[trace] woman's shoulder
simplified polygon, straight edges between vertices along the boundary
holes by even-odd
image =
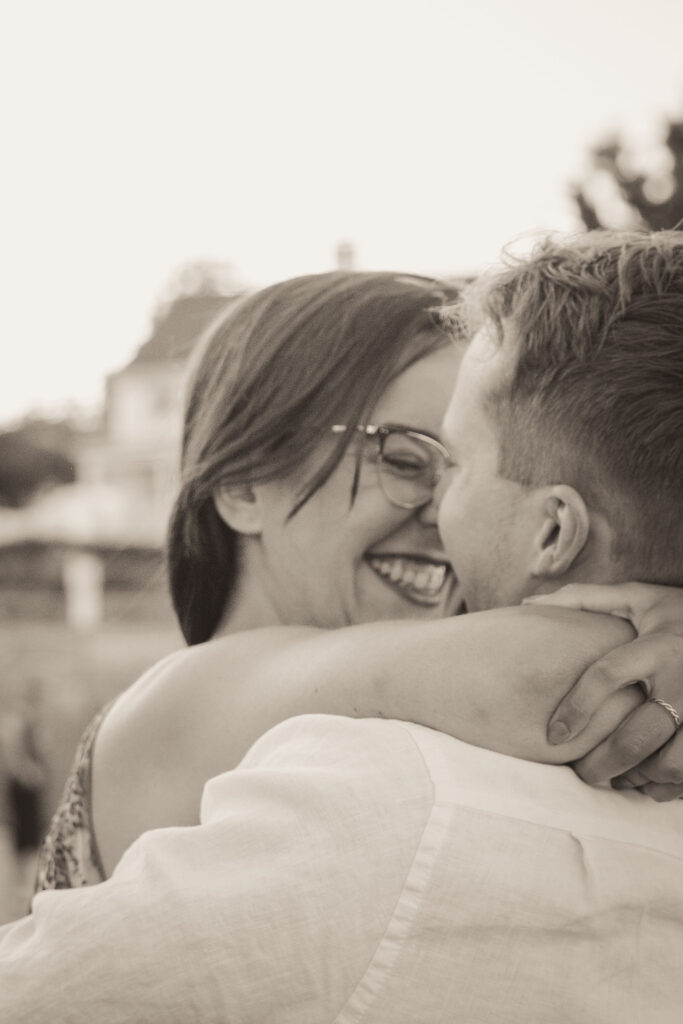
[[[214,714],[224,702],[230,703],[230,684],[262,663],[306,639],[319,631],[303,627],[268,627],[231,634],[172,652],[148,669],[116,699],[101,726],[98,747],[104,743],[103,737],[116,737],[119,742],[134,742],[144,735],[146,751],[152,742],[163,743],[167,729],[186,731],[191,720]]]
[[[195,824],[198,820],[199,800],[203,784],[221,763],[221,723],[232,713],[234,685],[255,671],[260,662],[300,641],[307,631],[280,627],[239,632],[171,653],[144,673],[130,688],[119,696],[100,725],[93,752],[92,799],[94,829],[105,869],[110,872],[122,853],[141,832],[158,826]],[[233,767],[227,763],[221,769]]]

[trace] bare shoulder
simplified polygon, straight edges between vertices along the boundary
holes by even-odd
[[[164,826],[197,824],[202,786],[211,775],[234,767],[223,740],[233,711],[234,696],[264,660],[307,639],[308,629],[270,628],[239,633],[178,651],[154,666],[118,698],[101,725],[93,753],[92,817],[93,826],[102,861],[108,875],[124,851],[143,831]]]

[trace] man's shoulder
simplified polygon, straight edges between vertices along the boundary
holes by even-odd
[[[271,729],[254,744],[239,767],[268,766],[281,769],[290,766],[306,767],[312,770],[324,768],[328,773],[338,769],[348,778],[357,775],[367,780],[376,774],[379,779],[410,778],[434,791],[436,782],[448,789],[450,780],[471,763],[475,772],[480,771],[480,762],[491,762],[493,772],[499,770],[501,755],[471,745],[437,730],[408,721],[378,718],[355,718],[337,715],[307,714],[289,719]]]
[[[355,719],[338,716],[306,715],[282,723],[259,740],[243,763],[248,765],[252,756],[260,765],[318,768],[325,787],[334,777],[343,788],[357,781],[362,792],[380,799],[402,793],[445,808],[461,809],[622,843],[643,844],[680,858],[683,847],[683,802],[659,804],[637,792],[626,793],[584,784],[569,766],[550,765],[521,759],[476,746],[415,723],[378,719]]]
[[[277,794],[281,803],[304,808],[308,821],[326,820],[325,828],[350,828],[362,834],[380,816],[404,836],[422,828],[433,807],[434,789],[430,770],[412,733],[413,727],[395,720],[359,719],[330,715],[308,714],[290,719],[272,728],[253,745],[236,769],[213,778],[206,784],[202,800],[201,820],[205,823],[215,822],[232,813],[237,799],[246,794]]]
[[[624,792],[585,784],[568,765],[558,765],[529,761],[475,746],[416,725],[407,725],[408,729],[427,767],[434,790],[434,806],[448,807],[487,816],[577,835],[588,836],[611,843],[644,847],[658,853],[683,859],[683,802],[658,803],[637,791]]]
[[[502,782],[513,787],[534,777],[541,786],[557,780],[558,769],[514,758],[472,745],[439,731],[416,723],[394,719],[366,718],[359,719],[337,715],[307,714],[292,718],[273,727],[254,744],[240,764],[239,769],[263,768],[276,771],[303,770],[323,772],[328,782],[337,773],[348,781],[357,776],[368,782],[374,777],[396,788],[398,780],[404,785],[408,778],[427,789],[441,802],[455,801],[467,795],[473,784],[478,781],[482,792],[499,790]],[[575,778],[570,770],[562,768],[558,772]]]
[[[261,769],[276,772],[305,772],[310,777],[319,777],[328,787],[337,780],[347,785],[361,779],[366,786],[395,789],[399,785],[408,790],[432,796],[431,774],[414,734],[423,728],[396,720],[380,719],[357,719],[338,715],[306,714],[289,719],[272,728],[253,745],[238,767],[238,771]]]

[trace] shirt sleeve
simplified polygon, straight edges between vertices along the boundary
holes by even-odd
[[[30,1020],[33,1024],[115,1022],[268,1022],[272,1024],[315,1024],[334,1019],[362,977],[387,926],[431,811],[433,792],[429,775],[408,731],[400,723],[306,715],[281,724],[256,743],[239,768],[210,781],[205,788],[200,826],[147,832],[128,850],[108,882],[81,889],[39,893],[30,916],[0,930],[0,1020]]]

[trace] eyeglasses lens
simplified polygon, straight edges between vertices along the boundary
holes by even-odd
[[[383,440],[378,468],[381,486],[388,500],[400,507],[416,507],[429,501],[438,477],[438,453],[425,442],[413,437],[399,433],[389,433]]]

